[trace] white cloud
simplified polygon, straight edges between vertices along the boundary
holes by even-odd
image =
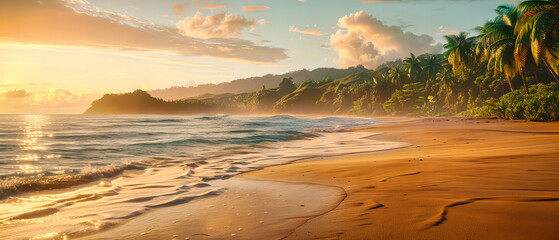
[[[436,44],[433,38],[427,35],[417,35],[410,32],[406,32],[399,26],[390,26],[362,11],[339,18],[338,24],[339,30],[330,37],[330,45],[332,49],[338,52],[338,58],[337,62],[340,66],[345,67],[353,66],[361,64],[368,68],[373,68],[386,61],[408,56],[411,51],[416,54],[429,53],[440,53],[442,50],[442,44]]]
[[[439,29],[439,34],[442,35],[455,35],[459,34],[459,31],[457,30],[453,30],[445,29],[444,26],[441,26],[437,29]]]
[[[266,19],[260,19],[256,22],[261,25],[264,25],[270,22]]]
[[[311,29],[301,30],[293,26],[289,26],[289,30],[290,32],[294,32],[302,34],[311,35],[319,36],[326,35],[317,30]]]
[[[235,16],[231,14],[227,15],[224,11],[212,16],[206,16],[205,18],[201,12],[197,12],[193,18],[187,17],[177,23],[177,27],[181,30],[182,34],[186,36],[204,39],[231,37],[237,37],[241,35],[244,28],[254,29],[255,19],[248,19],[240,15]]]

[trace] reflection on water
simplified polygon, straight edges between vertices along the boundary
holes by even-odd
[[[0,115],[0,239],[56,239],[73,238],[110,228],[155,209],[168,207],[219,194],[225,189],[219,183],[241,173],[301,159],[401,147],[399,143],[380,142],[369,139],[370,133],[335,132],[311,132],[317,129],[333,129],[377,123],[370,119],[326,118],[299,118],[287,115],[262,117],[236,117],[225,115],[164,116],[141,116],[129,115],[107,116],[57,115],[45,116]]]
[[[49,116],[45,115],[21,115],[22,121],[20,128],[19,126],[20,134],[19,132],[20,138],[17,138],[16,140],[21,151],[11,160],[23,162],[19,167],[20,171],[19,173],[30,174],[35,174],[40,173],[44,170],[39,166],[30,164],[24,162],[29,162],[38,161],[42,159],[52,159],[59,158],[61,155],[54,154],[50,154],[46,152],[48,149],[43,140],[45,138],[53,138],[53,133],[42,131],[45,126],[50,124]]]
[[[0,115],[0,178],[16,176],[20,177],[47,176],[62,174],[80,174],[85,167],[100,168],[111,165],[141,160],[150,157],[179,158],[198,158],[222,154],[230,149],[242,147],[263,142],[275,142],[288,140],[316,129],[331,129],[339,127],[349,127],[377,123],[371,119],[324,118],[299,118],[287,115],[261,117],[235,117],[227,115],[191,115],[187,116],[127,115]]]

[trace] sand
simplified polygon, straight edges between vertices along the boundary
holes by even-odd
[[[354,131],[383,132],[373,138],[379,140],[411,143],[410,147],[373,153],[310,160],[267,168],[232,178],[221,183],[226,190],[223,194],[186,204],[153,211],[106,231],[85,237],[93,239],[167,239],[559,239],[559,122],[547,123],[485,119],[437,118],[400,119],[385,118],[388,124],[359,128]]]
[[[547,123],[482,119],[433,118],[361,128],[356,131],[384,132],[378,139],[412,143],[410,147],[385,153],[343,157],[319,161],[313,161],[273,167],[243,175],[251,179],[285,180],[296,183],[311,183],[342,187],[348,196],[334,210],[310,220],[293,231],[286,239],[559,239],[559,122]]]
[[[83,237],[83,239],[215,239],[279,239],[285,237],[294,229],[311,219],[333,210],[346,196],[342,188],[315,184],[294,184],[277,181],[252,180],[244,178],[234,178],[223,181],[218,181],[213,185],[228,189],[220,195],[188,203],[149,212],[121,225],[93,235]]]

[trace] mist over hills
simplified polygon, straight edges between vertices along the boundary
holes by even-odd
[[[282,79],[291,77],[294,83],[300,83],[310,79],[315,80],[320,80],[327,78],[337,79],[356,73],[367,71],[369,70],[359,64],[358,66],[345,69],[329,68],[318,68],[311,71],[306,69],[294,71],[279,75],[270,74],[258,77],[253,77],[235,80],[218,84],[203,84],[195,86],[185,87],[179,87],[175,86],[170,88],[151,90],[147,92],[154,97],[166,100],[175,100],[189,98],[207,98],[214,95],[229,94],[235,94],[253,92],[261,89],[263,85],[269,88],[274,88],[278,86]]]

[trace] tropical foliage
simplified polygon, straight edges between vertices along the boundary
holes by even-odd
[[[345,114],[368,115],[427,115],[494,116],[510,119],[525,119],[543,121],[559,120],[559,77],[559,0],[529,0],[521,3],[517,6],[509,5],[498,6],[495,10],[495,18],[475,28],[480,34],[471,37],[465,32],[446,36],[445,52],[441,54],[429,54],[417,55],[412,53],[407,57],[383,64],[374,70],[368,70],[361,66],[349,69],[351,74],[296,81],[286,75],[277,88],[268,88],[262,86],[260,90],[250,93],[218,95],[210,98],[167,102],[174,107],[183,103],[183,108],[204,106],[213,111],[257,113]],[[93,103],[103,107],[102,101]],[[108,100],[115,96],[106,96]]]

